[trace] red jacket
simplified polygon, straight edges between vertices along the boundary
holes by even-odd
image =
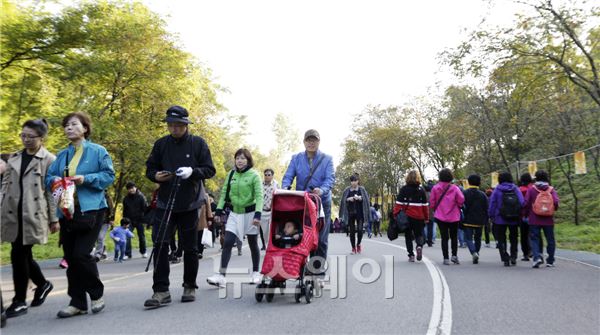
[[[406,215],[411,218],[417,220],[429,220],[429,203],[428,205],[426,194],[424,189],[418,185],[414,185],[406,185],[401,188],[396,200],[393,210],[394,218],[402,210],[406,210]]]

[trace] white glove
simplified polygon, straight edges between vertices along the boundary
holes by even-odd
[[[189,178],[191,175],[193,171],[194,170],[190,167],[181,167],[176,170],[176,175],[184,180]]]
[[[115,237],[114,240],[116,242],[120,242],[120,238],[119,237]]]

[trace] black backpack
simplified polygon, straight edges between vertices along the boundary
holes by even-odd
[[[521,205],[518,197],[516,193],[512,190],[507,192],[502,192],[502,203],[500,209],[500,216],[505,219],[510,220],[516,220],[520,218],[521,209]]]

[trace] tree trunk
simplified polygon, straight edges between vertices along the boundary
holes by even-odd
[[[567,169],[565,170],[561,161],[561,158],[557,158],[559,164],[558,164],[560,169],[563,173],[566,178],[572,195],[574,200],[574,207],[573,209],[575,225],[579,225],[578,200],[577,195],[572,182],[570,161],[566,158],[565,158],[567,165]]]

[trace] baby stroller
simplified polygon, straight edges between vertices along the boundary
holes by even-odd
[[[272,302],[277,288],[284,294],[287,280],[297,280],[298,282],[294,290],[295,300],[299,303],[302,297],[309,303],[314,295],[315,283],[312,279],[305,279],[305,270],[311,252],[317,249],[319,227],[322,227],[322,221],[319,226],[318,218],[321,207],[321,202],[318,196],[306,192],[296,191],[276,190],[273,196],[271,225],[269,231],[270,236],[261,271],[263,279],[256,289],[255,297],[257,302],[261,302],[264,295],[267,302]],[[297,228],[301,236],[299,240],[285,246],[274,242],[275,235],[279,233],[283,224],[288,221],[294,221],[300,223]]]

